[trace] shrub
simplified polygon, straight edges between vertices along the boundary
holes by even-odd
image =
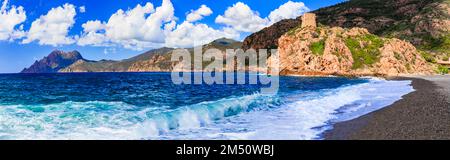
[[[411,70],[411,66],[408,62],[405,66],[407,69],[407,71],[410,71]]]
[[[310,48],[313,54],[318,55],[323,55],[325,47],[325,40],[321,40],[317,42],[313,42],[310,46]]]
[[[449,57],[447,56],[446,55],[443,59],[443,61],[449,61]]]
[[[437,72],[440,74],[448,74],[449,73],[449,69],[447,67],[440,65],[439,64]]]
[[[397,60],[401,60],[402,58],[402,57],[399,53],[395,52],[394,51],[394,56]]]
[[[383,46],[384,45],[384,41],[380,38],[378,36],[371,34],[367,34],[369,35],[366,35],[362,37],[361,36],[362,40],[364,40],[366,42],[371,42],[371,45],[367,46],[370,47],[375,47],[377,49]]]
[[[426,35],[422,36],[423,41],[424,39],[425,44],[420,47],[427,50],[437,51],[438,52],[450,54],[450,34],[448,34],[437,38],[435,38],[430,35]]]
[[[380,38],[374,35],[370,34],[369,34],[367,35],[366,35],[354,38],[351,37],[346,39],[345,42],[347,46],[350,50],[354,61],[353,65],[353,69],[356,69],[361,68],[366,65],[370,65],[375,63],[378,61],[380,53],[379,48],[380,48],[384,45],[384,41]],[[366,45],[362,47],[361,48],[360,41],[365,43]]]
[[[286,34],[289,36],[294,36],[297,32],[297,30],[301,28],[301,25],[299,25],[289,30]]]
[[[428,62],[432,63],[436,63],[436,61],[434,57],[435,56],[433,56],[427,52],[423,51],[420,51],[421,54],[424,59]]]

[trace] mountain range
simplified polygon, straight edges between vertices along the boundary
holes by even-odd
[[[150,72],[171,71],[176,63],[170,60],[172,52],[176,49],[164,47],[157,49],[151,50],[131,58],[118,61],[110,60],[104,60],[96,61],[84,59],[78,51],[66,52],[55,50],[48,56],[39,61],[37,61],[30,67],[25,69],[20,73],[44,73],[67,72],[146,72]],[[231,39],[221,38],[202,46],[204,50],[211,48],[215,48],[225,52],[226,49],[240,49],[243,43]],[[193,54],[195,48],[185,48]]]
[[[203,46],[205,49],[214,47],[224,51],[228,49],[278,49],[285,55],[309,58],[309,60],[300,59],[292,64],[289,57],[282,64],[292,66],[286,66],[284,73],[304,74],[307,72],[321,74],[353,73],[382,74],[394,73],[399,74],[406,74],[427,73],[440,67],[436,62],[442,60],[448,60],[450,55],[450,0],[351,0],[336,5],[319,9],[312,12],[317,15],[318,30],[303,29],[299,26],[302,22],[301,17],[283,20],[250,35],[241,42],[228,39],[219,39]],[[94,61],[84,59],[77,51],[70,52],[54,51],[48,56],[34,63],[31,67],[24,69],[22,73],[84,72],[135,72],[158,71],[171,71],[176,63],[169,61],[174,48],[161,48],[152,50],[131,58],[119,61],[106,60]],[[341,61],[342,56],[336,54],[339,63],[329,62],[326,57],[320,56],[335,54],[326,50],[334,45],[341,45],[342,53],[348,54],[352,61]],[[334,43],[329,37],[340,33],[340,29],[344,33],[356,30],[367,30],[362,35],[356,36],[338,37]],[[311,35],[316,36],[311,38],[299,37],[299,35]],[[378,70],[379,67],[387,67],[386,70]],[[286,48],[290,48],[289,52],[284,52]],[[194,48],[187,48],[192,53]],[[298,50],[305,46],[306,50]],[[395,70],[389,71],[394,66]],[[355,46],[355,42],[361,44]],[[297,64],[301,67],[293,67]]]

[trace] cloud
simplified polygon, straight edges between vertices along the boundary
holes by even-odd
[[[85,13],[86,11],[86,7],[84,6],[80,6],[79,9],[80,14],[81,13]]]
[[[241,2],[239,2],[230,7],[225,11],[224,15],[220,15],[216,18],[215,22],[221,24],[223,24],[234,29],[238,31],[247,32],[254,32],[259,30],[263,28],[268,24],[268,20],[260,17],[258,12],[251,10],[251,8],[247,5]]]
[[[296,2],[288,1],[288,2],[282,5],[278,8],[271,12],[268,17],[270,19],[270,23],[272,24],[282,20],[285,19],[289,19],[296,18],[306,12],[307,12],[311,10],[307,7],[305,5],[303,2]]]
[[[135,42],[127,45],[133,45],[133,43],[137,43],[141,42],[146,43],[164,43],[165,36],[164,36],[162,28],[163,23],[169,22],[174,19],[174,9],[172,3],[168,0],[164,0],[161,6],[156,8],[156,10],[153,9],[153,5],[149,3],[142,7],[139,5],[135,8],[131,10],[124,13],[124,12],[120,10],[110,18],[107,24],[106,34],[111,40],[115,42],[128,41],[130,40]],[[146,15],[150,13],[151,13],[147,18]]]
[[[213,13],[211,9],[205,5],[200,5],[202,6],[198,9],[194,11],[195,10],[191,10],[191,12],[187,15],[186,20],[190,22],[194,22],[202,19],[206,16],[208,16],[212,14]]]
[[[67,44],[71,44],[75,42],[74,37],[68,37],[68,33],[70,28],[74,25],[75,21],[74,17],[75,17],[76,13],[75,6],[67,3],[62,6],[56,8],[52,8],[47,14],[42,16],[33,22],[32,22],[30,30],[26,34],[26,38],[21,43],[30,43],[37,40],[40,45],[50,45],[55,46]]]
[[[235,39],[240,37],[238,32],[227,27],[219,30],[212,28],[205,24],[201,23],[193,23],[199,20],[204,17],[212,14],[212,10],[205,5],[201,5],[199,9],[190,12],[186,17],[186,21],[183,22],[175,27],[171,26],[172,24],[166,27],[169,28],[175,28],[166,34],[166,41],[165,45],[168,47],[175,47],[184,48],[196,46],[205,44],[217,39],[222,38],[231,38]]]
[[[100,21],[98,20],[94,20],[96,21],[89,21],[83,24],[82,25],[84,32],[96,32],[100,30],[102,30],[106,28],[106,25]]]
[[[0,9],[0,40],[12,40],[20,38],[24,36],[23,28],[23,24],[17,28],[16,26],[17,26],[22,23],[26,20],[26,13],[23,7],[22,6],[18,6],[18,7],[14,6],[8,7],[8,0],[4,0]]]
[[[78,44],[83,45],[96,45],[108,43],[117,44],[129,49],[138,50],[142,50],[146,48],[152,48],[162,46],[165,41],[165,27],[177,18],[174,15],[174,7],[170,0],[163,0],[162,5],[155,9],[152,3],[149,2],[142,6],[138,4],[135,8],[125,11],[120,9],[109,18],[108,22],[97,22],[93,21],[83,24],[84,32],[79,40]],[[101,28],[99,24],[103,24]]]
[[[95,46],[108,46],[112,45],[108,43],[108,39],[107,38],[104,34],[93,32],[88,32],[81,35],[83,36],[79,38],[77,42],[78,45],[83,46],[88,46],[86,45]]]
[[[254,11],[247,5],[245,3],[239,2],[230,7],[225,11],[224,15],[220,15],[216,18],[215,23],[223,24],[236,30],[241,32],[245,32],[252,33],[258,31],[283,19],[295,18],[310,10],[301,2],[295,2],[289,1],[278,8],[274,10],[270,13],[268,17],[264,18],[260,17],[259,13],[256,11]]]
[[[181,24],[177,26],[175,30],[169,33],[166,40],[166,46],[171,47],[192,47],[198,45],[202,45],[223,37],[235,39],[239,38],[239,34],[235,31],[228,28],[221,30],[217,30],[212,28],[205,24],[200,23],[198,24],[194,24],[186,21]]]
[[[108,44],[108,40],[107,38],[101,31],[105,29],[106,27],[106,25],[100,21],[98,20],[94,20],[96,21],[89,21],[85,23],[82,25],[83,29],[83,33],[84,32],[78,40],[77,44],[81,46],[91,45],[94,46],[110,46],[110,44]]]

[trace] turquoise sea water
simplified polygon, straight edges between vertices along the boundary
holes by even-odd
[[[302,77],[280,77],[280,91],[274,95],[261,94],[260,89],[265,85],[240,85],[236,84],[212,85],[176,85],[172,83],[170,73],[81,73],[79,74],[0,74],[0,139],[321,139],[320,134],[331,127],[333,123],[352,119],[387,106],[413,90],[409,81],[389,81],[371,78],[361,78],[355,79],[331,77],[320,78]]]

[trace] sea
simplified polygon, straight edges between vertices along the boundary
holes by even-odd
[[[393,81],[370,77],[356,78],[332,77],[302,77],[280,76],[278,92],[271,94],[261,93],[262,84],[174,84],[169,73],[74,73],[68,74],[58,73],[48,74],[0,74],[0,139],[32,139],[85,140],[95,139],[106,140],[110,139],[129,140],[278,140],[321,140],[324,132],[331,129],[335,123],[351,120],[388,106],[401,99],[402,96],[414,91],[410,81]]]

